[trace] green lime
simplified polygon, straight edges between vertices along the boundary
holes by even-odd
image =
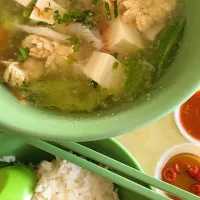
[[[0,199],[5,200],[29,200],[32,198],[37,182],[37,178],[36,174],[31,168],[23,166],[12,166],[8,167],[2,168],[0,170]]]

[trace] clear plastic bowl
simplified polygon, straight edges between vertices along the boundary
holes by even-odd
[[[186,139],[192,143],[200,145],[200,141],[191,136],[188,133],[184,128],[182,125],[181,121],[180,120],[180,107],[174,111],[174,116],[176,124],[178,128],[181,133]]]
[[[170,149],[166,152],[164,154],[160,159],[157,164],[156,166],[154,175],[156,179],[162,180],[162,172],[164,167],[171,158],[179,154],[187,153],[188,154],[192,154],[198,157],[200,157],[200,145],[196,144],[189,143],[185,143],[185,144],[178,145]],[[158,189],[155,189],[156,192],[164,196],[166,196],[164,192]]]

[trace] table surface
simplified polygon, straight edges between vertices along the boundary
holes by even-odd
[[[188,142],[181,134],[178,130],[175,123],[173,113],[171,113],[171,114],[160,120],[141,129],[128,134],[127,134],[117,137],[118,141],[122,143],[131,153],[137,160],[140,164],[145,172],[151,175],[155,175],[154,174],[155,167],[160,157],[170,148],[174,146],[182,143],[186,143]]]

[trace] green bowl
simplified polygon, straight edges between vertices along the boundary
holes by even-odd
[[[11,138],[6,135],[2,134],[0,134],[0,146],[1,148],[0,153],[0,157],[5,156],[16,156],[16,159],[21,162],[29,164],[31,161],[34,165],[38,163],[42,160],[50,160],[54,158],[53,156],[45,152],[27,144],[19,140]],[[83,143],[84,145],[89,147],[97,151],[109,156],[130,166],[141,171],[143,171],[138,163],[125,148],[116,141],[117,140],[111,139],[105,139],[107,140],[103,140],[94,142],[89,142]],[[119,195],[121,200],[133,200],[131,199],[140,200],[147,200],[147,198],[137,194],[133,192],[128,191],[128,190],[118,186],[119,190]],[[147,185],[140,183],[142,185],[150,189],[151,188]]]
[[[154,90],[150,92],[150,97],[148,101],[145,95],[135,102],[114,108],[110,110],[98,113],[84,114],[66,114],[66,115],[48,111],[41,110],[27,105],[22,105],[4,86],[0,86],[0,93],[1,97],[0,102],[0,109],[1,113],[0,118],[0,126],[2,130],[16,134],[31,136],[44,139],[53,140],[93,141],[94,140],[103,139],[132,131],[148,124],[166,115],[175,109],[180,104],[186,100],[196,91],[199,86],[200,78],[200,24],[198,19],[200,19],[200,11],[199,13],[200,4],[200,0],[185,0],[186,2],[187,23],[184,38],[180,52],[173,64],[167,72],[154,86]]]

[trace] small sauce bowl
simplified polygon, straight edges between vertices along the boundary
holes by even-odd
[[[190,154],[196,157],[200,158],[200,145],[190,143],[186,143],[184,144],[178,145],[170,149],[166,152],[164,154],[159,160],[156,166],[154,174],[154,177],[160,180],[162,180],[162,178],[163,170],[168,162],[173,158],[178,155],[183,154]],[[169,197],[164,193],[164,192],[156,188],[155,187],[155,191],[161,195]]]
[[[187,101],[181,106],[174,111],[174,118],[177,126],[182,135],[189,141],[192,143],[196,144],[200,144],[200,90],[199,90]]]

